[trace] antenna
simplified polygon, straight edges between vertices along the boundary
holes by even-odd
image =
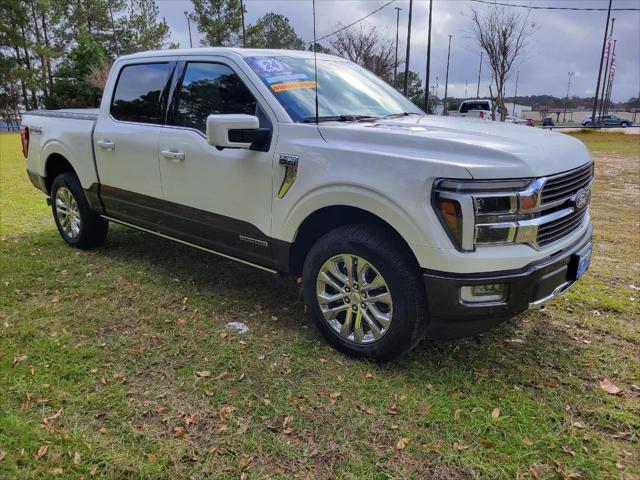
[[[318,88],[317,65],[317,56],[316,33],[316,21],[315,4],[315,0],[312,0],[313,14],[313,40],[314,62],[314,72],[315,94],[315,115],[316,125],[320,124],[319,123],[319,118],[318,95]]]

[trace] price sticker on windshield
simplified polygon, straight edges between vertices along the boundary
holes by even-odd
[[[251,60],[252,65],[257,72],[261,74],[272,74],[283,73],[287,71],[287,69],[285,65],[275,57],[253,57]]]

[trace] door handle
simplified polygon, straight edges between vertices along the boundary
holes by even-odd
[[[177,163],[185,160],[185,154],[186,153],[175,150],[171,149],[172,150],[163,150],[160,152],[163,157],[167,159],[171,160]]]
[[[115,143],[110,140],[98,140],[96,143],[99,147],[105,150],[111,151],[115,150]]]

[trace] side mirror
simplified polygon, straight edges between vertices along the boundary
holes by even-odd
[[[220,148],[239,148],[263,151],[268,151],[271,138],[271,129],[265,128],[259,128],[259,120],[257,116],[242,114],[216,114],[207,116],[206,130],[207,140],[210,145]]]

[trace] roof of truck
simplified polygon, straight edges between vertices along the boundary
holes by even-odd
[[[201,48],[175,49],[170,49],[140,52],[119,57],[119,60],[124,59],[146,58],[164,56],[227,55],[231,54],[245,57],[256,56],[284,56],[304,58],[314,58],[314,52],[301,50],[267,49],[253,49],[218,47],[203,47]],[[317,53],[318,60],[337,60],[346,61],[346,60],[336,56],[322,53]]]

